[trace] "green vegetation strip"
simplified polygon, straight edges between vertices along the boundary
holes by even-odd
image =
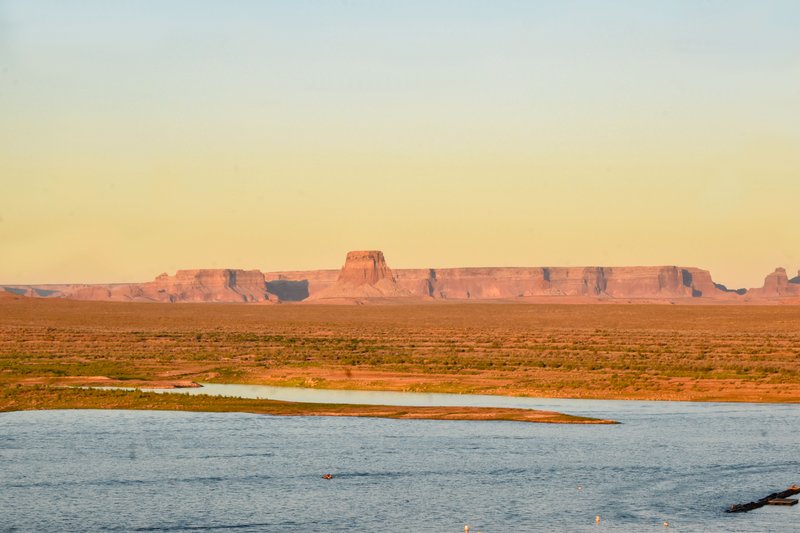
[[[138,391],[106,390],[40,386],[0,387],[0,412],[31,410],[75,409],[107,409],[162,410],[209,412],[241,412],[285,416],[344,416],[404,419],[461,420],[496,420],[543,423],[603,424],[617,423],[613,421],[574,416],[555,412],[504,408],[458,407],[422,407],[304,403],[222,397],[206,395],[167,394]]]

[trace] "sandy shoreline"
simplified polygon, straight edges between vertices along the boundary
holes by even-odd
[[[401,419],[494,421],[510,421],[536,423],[588,424],[616,424],[616,421],[575,416],[551,411],[505,408],[465,407],[418,407],[396,406],[307,403],[200,395],[161,394],[152,392],[90,389],[66,387],[30,386],[0,387],[0,412],[32,410],[81,409],[173,410],[203,412],[240,412],[281,416],[341,416]]]

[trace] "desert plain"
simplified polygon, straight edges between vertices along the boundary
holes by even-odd
[[[0,410],[47,408],[115,407],[202,410],[232,410],[281,414],[348,414],[359,416],[514,419],[515,413],[414,413],[412,407],[377,413],[363,406],[347,408],[302,404],[285,406],[221,398],[199,397],[65,388],[79,386],[170,387],[194,386],[198,382],[261,384],[318,388],[463,393],[570,398],[762,402],[800,402],[800,306],[730,306],[443,303],[355,306],[138,303],[26,298],[5,295],[0,300]]]

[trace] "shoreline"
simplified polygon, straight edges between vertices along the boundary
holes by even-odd
[[[352,382],[321,377],[314,377],[303,379],[276,379],[264,378],[217,381],[210,380],[130,379],[116,379],[105,376],[77,376],[24,378],[0,383],[0,388],[19,386],[25,387],[38,386],[61,388],[81,387],[95,389],[149,389],[161,391],[202,388],[206,385],[227,385],[262,386],[320,391],[365,392],[380,392],[404,394],[441,394],[457,396],[481,396],[559,400],[633,401],[640,402],[734,403],[751,404],[774,404],[795,405],[800,404],[800,398],[765,395],[755,400],[751,395],[738,397],[729,394],[693,396],[673,395],[666,397],[664,393],[656,395],[645,393],[636,395],[626,394],[589,394],[579,395],[569,394],[557,395],[544,392],[530,393],[506,387],[502,392],[496,389],[466,388],[451,381],[440,381],[424,387],[405,387],[403,381],[409,375],[400,375],[398,381],[386,380]]]
[[[704,403],[783,405],[800,405],[800,399],[792,400],[758,400],[726,399],[690,399],[622,397],[600,396],[579,396],[567,395],[563,396],[545,395],[532,395],[521,393],[511,393],[507,394],[487,392],[453,392],[446,390],[404,390],[373,388],[302,387],[295,385],[277,382],[264,383],[244,382],[233,383],[199,382],[192,386],[170,385],[154,387],[146,386],[138,386],[134,388],[155,389],[166,392],[187,388],[203,388],[206,384],[212,385],[268,386],[289,389],[304,389],[320,391],[365,392],[411,394],[440,394],[460,397],[465,396],[487,396],[499,398],[510,398],[552,400],[601,401],[634,402],[673,402],[706,404]]]
[[[311,403],[201,395],[166,394],[153,392],[74,388],[70,387],[38,386],[0,387],[0,413],[35,410],[84,409],[166,410],[200,412],[237,412],[278,416],[340,416],[422,420],[507,421],[534,423],[579,424],[587,425],[604,424],[619,424],[615,421],[577,416],[551,411],[510,408],[476,407],[426,407]]]
[[[561,395],[544,392],[531,393],[514,389],[499,393],[497,389],[483,390],[479,388],[464,390],[458,387],[449,387],[446,381],[429,387],[415,388],[401,388],[401,385],[391,384],[386,389],[387,381],[372,383],[362,382],[355,386],[345,380],[335,381],[322,377],[312,378],[301,384],[295,380],[277,379],[263,379],[255,381],[231,381],[221,382],[209,381],[205,383],[221,385],[229,384],[309,389],[313,390],[383,392],[425,394],[480,395],[498,397],[576,400],[619,401],[684,402],[701,403],[783,404],[790,405],[800,404],[800,397],[793,395],[788,398],[777,396],[770,397],[769,392],[756,400],[750,395],[739,397],[730,394],[689,396],[677,394],[667,397],[665,392],[654,394],[650,391],[639,394],[622,393],[618,394],[594,394],[590,393],[582,395],[566,394]],[[159,389],[176,389],[188,387],[167,384],[154,386],[136,385],[136,387]],[[323,382],[326,386],[320,386],[314,381]],[[120,386],[126,386],[120,382]]]

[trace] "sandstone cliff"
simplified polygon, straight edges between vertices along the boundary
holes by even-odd
[[[734,299],[736,293],[714,283],[709,272],[701,269],[688,267],[665,266],[661,267],[555,267],[507,268],[408,269],[394,270],[398,286],[416,296],[427,296],[438,299],[509,299],[542,296],[562,296],[613,299],[632,298],[636,299],[703,298]]]
[[[217,269],[201,269],[197,270],[180,270],[173,276],[163,273],[150,282],[125,284],[87,285],[62,286],[47,297],[61,297],[80,300],[137,301],[170,302],[267,302],[277,300],[268,293],[264,274],[257,270]]]
[[[217,269],[203,269],[201,270],[179,270],[173,277],[163,273],[152,282],[142,285],[141,295],[150,298],[161,301],[200,302],[260,302],[269,301],[264,274],[257,270]]]
[[[787,297],[800,297],[800,271],[798,277],[790,280],[785,269],[779,267],[772,273],[766,276],[763,287],[751,289],[747,295],[752,299],[777,299]]]
[[[347,254],[345,263],[341,270],[335,283],[318,292],[310,294],[309,299],[316,300],[347,298],[394,298],[412,296],[409,292],[399,287],[391,270],[387,265],[383,253],[379,251],[352,251]]]

